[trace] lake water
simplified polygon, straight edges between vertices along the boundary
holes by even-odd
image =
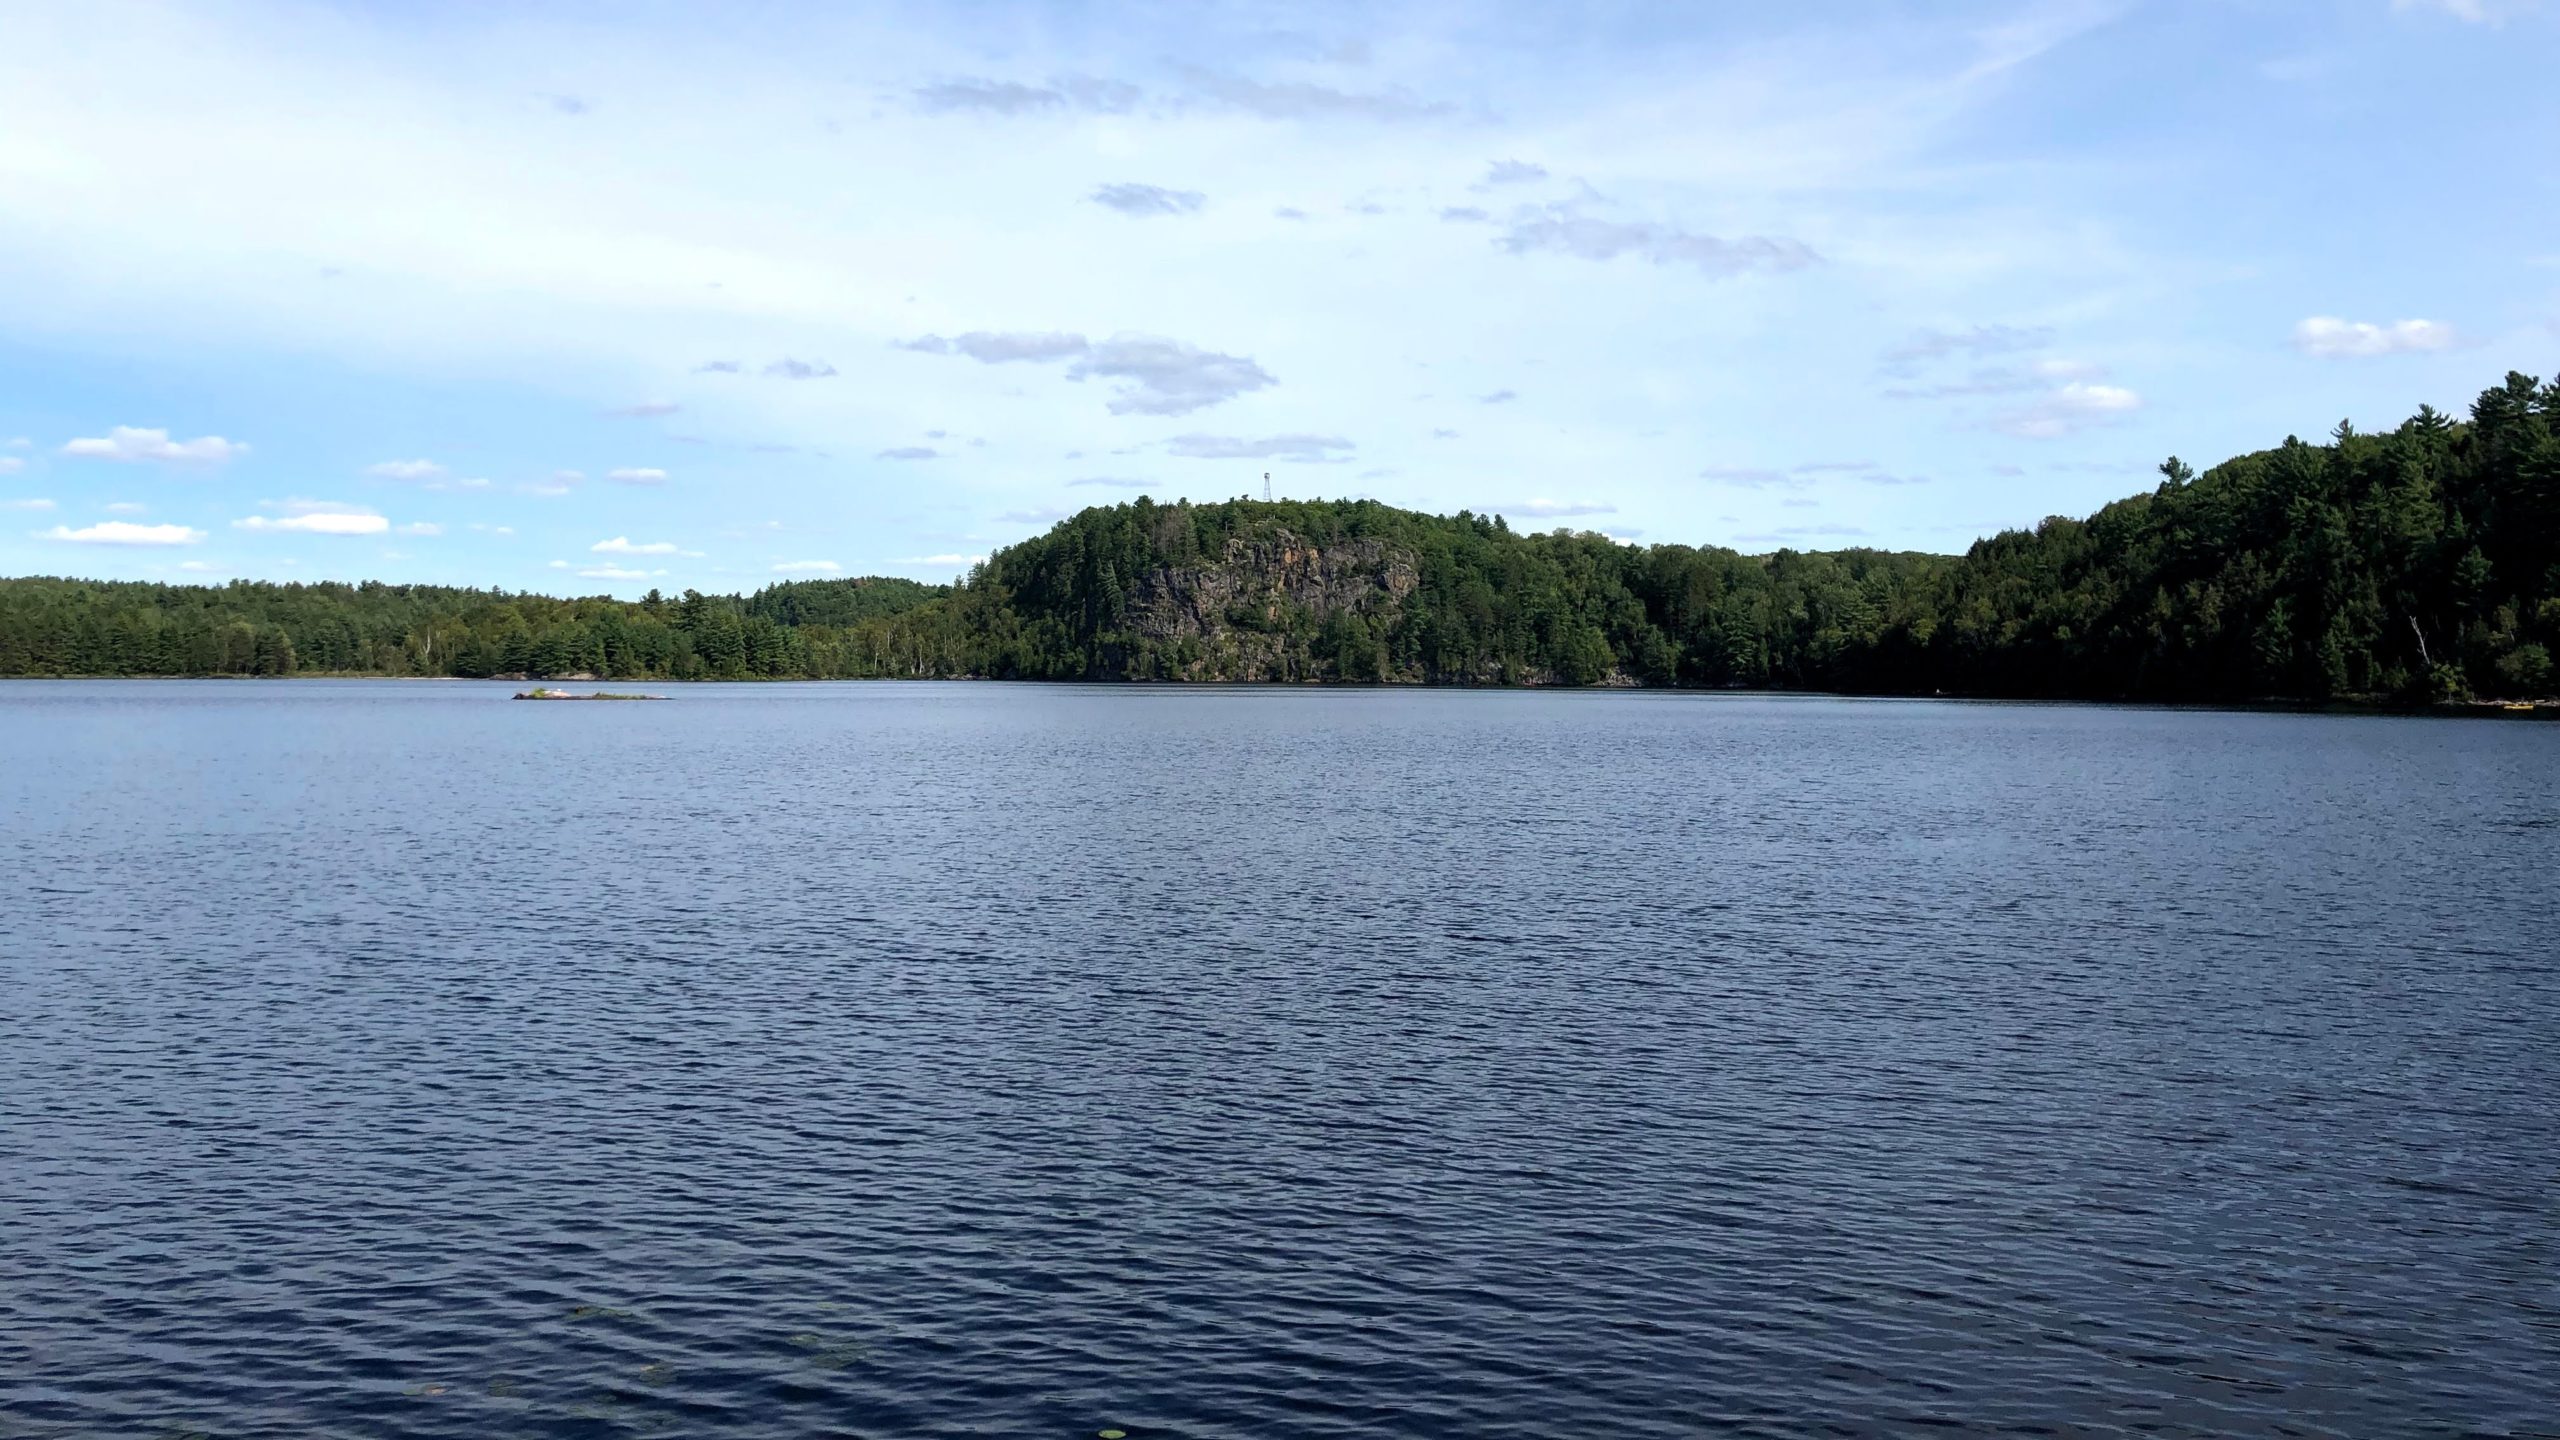
[[[2477,722],[1695,695],[1122,689],[973,685],[678,686],[658,705],[513,705],[506,686],[427,682],[11,682],[0,708],[0,1435],[51,1436],[1585,1436],[1960,1434],[2379,1436],[2560,1429],[2560,726]]]

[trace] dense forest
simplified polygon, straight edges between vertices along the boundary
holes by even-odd
[[[1497,516],[1426,516],[1367,501],[1132,504],[1090,509],[991,557],[957,587],[882,578],[788,582],[745,596],[649,595],[636,602],[374,583],[190,586],[35,578],[0,581],[0,675],[384,675],[655,678],[944,677],[1689,686],[2100,698],[2424,701],[2550,695],[2560,627],[2560,386],[2511,374],[2458,421],[2425,408],[2391,432],[2365,434],[2342,423],[2324,445],[2295,440],[2197,472],[2172,457],[2157,487],[2081,519],[2058,518],[1977,542],[1965,555],[1626,546],[1594,534],[1514,532]]]

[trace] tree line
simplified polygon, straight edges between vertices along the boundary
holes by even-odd
[[[1691,686],[2170,700],[2355,698],[2398,701],[2550,695],[2560,627],[2560,386],[2512,373],[2458,420],[2425,408],[2393,430],[2366,434],[2342,423],[2322,444],[2296,439],[2198,472],[2172,457],[2155,487],[2080,519],[2057,517],[1980,541],[1960,556],[1874,551],[1742,553],[1714,547],[1624,545],[1593,533],[1516,533],[1499,516],[1425,516],[1369,501],[1134,503],[1089,509],[991,557],[956,587],[882,578],[789,582],[747,595],[569,599],[496,591],[366,584],[179,586],[40,578],[0,581],[0,675],[226,675],[341,674],[652,678],[949,677]]]

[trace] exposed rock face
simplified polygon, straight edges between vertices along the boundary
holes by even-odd
[[[1377,540],[1354,540],[1319,548],[1287,530],[1275,528],[1258,535],[1229,539],[1216,559],[1184,566],[1159,568],[1136,578],[1127,612],[1129,631],[1180,657],[1174,667],[1181,679],[1283,681],[1309,678],[1305,637],[1335,615],[1359,617],[1368,629],[1383,637],[1420,581],[1412,557]],[[1386,672],[1379,679],[1420,679]]]

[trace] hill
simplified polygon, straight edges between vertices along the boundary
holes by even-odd
[[[995,555],[953,588],[888,578],[791,582],[742,596],[615,601],[378,584],[178,586],[43,579],[0,581],[0,674],[282,674],[304,672],[660,678],[950,676],[1032,679],[1570,685],[1631,684],[2158,700],[2367,699],[2400,701],[2549,694],[2560,631],[2560,387],[2511,373],[2458,422],[2426,408],[2392,431],[2364,435],[2343,424],[2321,445],[2295,439],[2197,473],[2172,457],[2158,486],[2081,519],[2057,518],[1980,541],[1961,557],[1858,550],[1747,555],[1716,547],[1622,545],[1598,534],[1513,532],[1500,517],[1423,515],[1370,501],[1129,504],[1089,509]]]

